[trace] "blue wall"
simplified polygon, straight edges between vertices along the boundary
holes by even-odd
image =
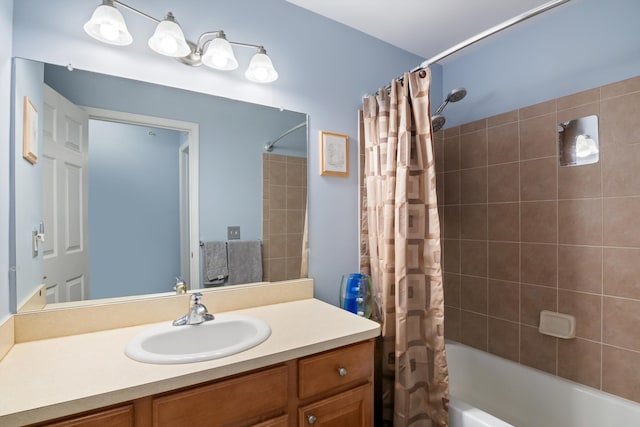
[[[465,86],[468,90],[468,96],[459,103],[449,105],[445,111],[448,127],[453,126],[636,76],[640,73],[640,0],[571,0],[570,2],[488,38],[474,46],[466,49],[442,62],[445,92],[454,87]]]
[[[0,40],[4,40],[0,45],[0,324],[4,321],[10,312],[9,279],[9,213],[10,205],[9,201],[10,175],[10,146],[11,106],[13,102],[11,95],[11,79],[12,33],[13,25],[12,21],[13,5],[13,0],[0,0]]]
[[[170,291],[174,283],[174,278],[180,275],[179,199],[178,159],[181,132],[126,124],[89,120],[89,159],[88,163],[89,215],[90,298],[104,298]],[[156,136],[149,136],[148,131],[154,132]]]
[[[16,308],[21,306],[43,282],[42,251],[36,257],[32,257],[32,231],[37,228],[42,220],[42,159],[38,158],[36,164],[32,164],[23,158],[22,142],[23,136],[24,97],[28,96],[38,113],[38,137],[39,145],[37,152],[40,158],[42,151],[44,88],[43,84],[44,68],[42,64],[16,59],[14,63],[14,75],[20,77],[15,79],[12,96],[13,108],[12,114],[14,118],[11,124],[12,140],[17,141],[12,148],[14,187],[11,206],[15,206],[12,219],[12,230],[15,234],[14,263],[16,270],[14,278],[18,282],[30,285],[17,287],[15,300],[11,304],[18,302]]]
[[[207,93],[307,113],[310,117],[309,183],[309,206],[310,276],[316,280],[316,296],[337,305],[340,275],[358,270],[357,159],[357,143],[350,144],[350,174],[348,178],[323,177],[319,175],[318,135],[320,130],[349,134],[353,143],[357,136],[357,110],[360,106],[362,96],[388,83],[390,79],[416,66],[423,59],[281,0],[194,0],[187,2],[130,0],[131,5],[160,18],[170,9],[184,28],[188,38],[194,38],[204,31],[223,28],[229,39],[264,44],[280,75],[280,80],[270,85],[252,84],[243,78],[244,67],[253,52],[247,49],[236,51],[241,67],[230,74],[203,69],[192,69],[154,53],[147,47],[147,40],[153,32],[154,24],[124,11],[128,27],[134,38],[132,46],[119,48],[95,42],[83,32],[82,27],[97,5],[83,0],[60,0],[53,2],[38,0],[15,1],[14,26],[14,55],[60,65],[72,64],[77,68]]]

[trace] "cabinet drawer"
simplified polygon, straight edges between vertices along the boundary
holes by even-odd
[[[246,425],[256,424],[259,420],[286,414],[288,398],[288,378],[286,366],[280,366],[275,368],[204,386],[194,388],[153,399],[153,427],[198,426],[224,426],[232,423]]]
[[[250,427],[289,427],[288,417],[289,416],[285,415],[280,417],[263,422],[256,424]]]
[[[43,426],[52,427],[132,427],[134,422],[132,405],[125,406],[98,412],[91,414],[70,419],[63,421],[46,424]]]
[[[371,378],[373,374],[373,341],[365,342],[301,359],[298,364],[299,376],[298,392],[300,399],[306,399],[340,386],[359,381],[365,381]]]
[[[372,402],[372,385],[368,382],[367,384],[305,406],[299,409],[298,420],[298,426],[302,427],[307,426],[312,426],[317,427],[330,426],[368,427],[373,425]]]

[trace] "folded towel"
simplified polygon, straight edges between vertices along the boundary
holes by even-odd
[[[262,281],[262,252],[261,241],[246,241],[235,240],[226,242],[228,246],[229,266],[229,284],[238,284],[259,282]]]
[[[205,273],[204,282],[212,282],[216,284],[224,283],[225,279],[229,274],[226,242],[221,241],[204,242],[204,269]]]

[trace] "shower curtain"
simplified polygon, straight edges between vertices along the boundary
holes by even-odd
[[[382,381],[383,425],[396,427],[411,426],[448,426],[448,378],[443,331],[444,307],[441,266],[440,231],[436,194],[436,180],[429,106],[430,69],[404,74],[403,82],[393,80],[390,91],[380,90],[377,94],[363,99],[364,169],[361,232],[361,271],[371,275],[374,294],[380,306],[376,319],[382,323]]]

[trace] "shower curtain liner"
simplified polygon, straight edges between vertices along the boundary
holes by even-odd
[[[382,323],[382,381],[383,425],[396,427],[411,426],[447,426],[449,393],[443,329],[444,321],[444,307],[441,266],[440,231],[436,194],[436,179],[429,105],[430,69],[404,74],[403,81],[393,80],[389,91],[384,90],[363,99],[364,169],[365,188],[363,188],[361,228],[361,271],[371,276],[375,295],[380,306],[376,319]]]

